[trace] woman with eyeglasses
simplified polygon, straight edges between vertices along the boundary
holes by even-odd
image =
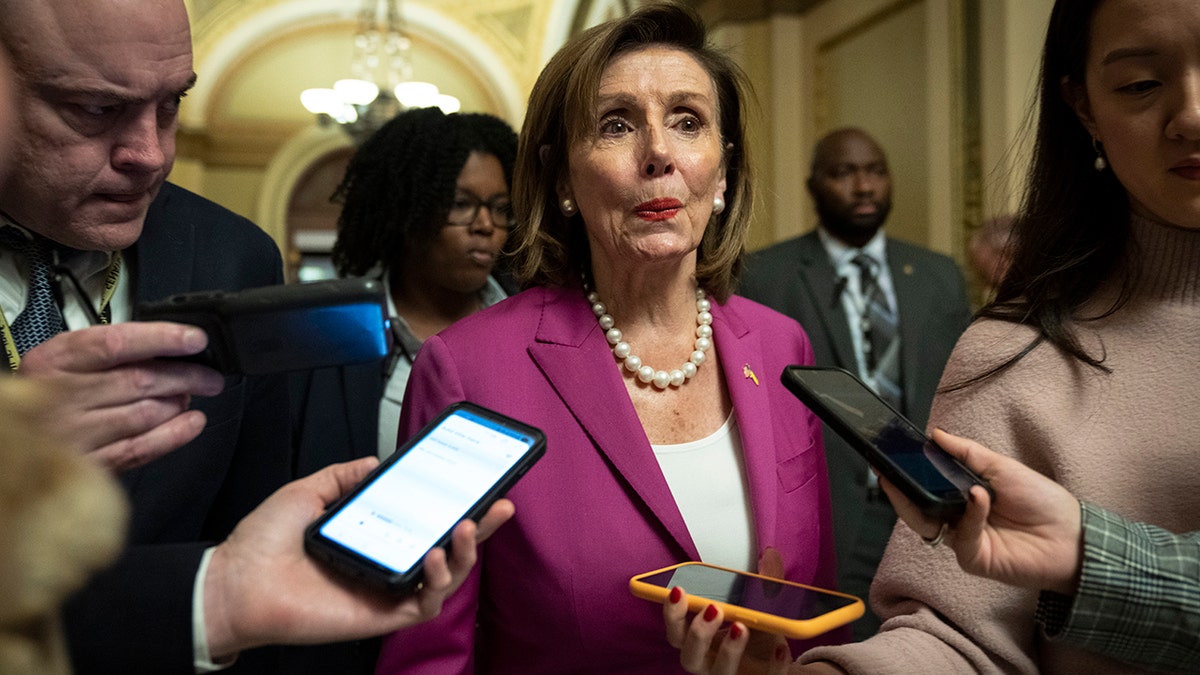
[[[386,286],[395,344],[382,374],[375,364],[303,375],[293,380],[293,403],[300,408],[294,432],[298,444],[297,472],[304,475],[330,462],[347,460],[368,454],[390,455],[396,447],[400,408],[412,363],[424,340],[458,320],[506,298],[506,291],[493,275],[514,222],[509,193],[517,140],[514,130],[500,118],[480,113],[445,114],[435,107],[403,111],[365,141],[352,158],[333,199],[343,204],[332,259],[339,276],[379,276]],[[366,405],[369,395],[379,406]]]

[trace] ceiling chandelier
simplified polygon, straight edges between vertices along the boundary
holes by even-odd
[[[337,124],[358,141],[362,141],[403,109],[437,106],[448,114],[460,110],[458,98],[439,92],[438,87],[432,83],[413,80],[410,56],[411,41],[403,27],[397,0],[363,0],[359,12],[350,77],[336,81],[332,88],[305,89],[299,97],[305,108],[316,115],[321,124]]]

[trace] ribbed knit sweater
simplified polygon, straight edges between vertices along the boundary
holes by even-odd
[[[1130,301],[1110,316],[1076,323],[1082,342],[1093,356],[1102,356],[1111,373],[1103,373],[1043,343],[1002,374],[936,398],[929,423],[1015,457],[1062,484],[1076,496],[1134,520],[1145,521],[1178,533],[1200,529],[1200,233],[1135,218],[1132,224],[1138,272]],[[863,643],[810,650],[801,661],[830,660],[852,673],[1135,673],[1128,665],[1043,639],[1033,621],[1037,594],[962,573],[949,548],[929,549],[901,522],[894,532],[871,592],[871,604],[885,621],[879,634]],[[1008,322],[982,319],[971,326],[956,346],[942,378],[942,387],[976,376],[1030,344],[1034,330]],[[1117,282],[1107,281],[1079,316],[1096,316],[1111,304]]]

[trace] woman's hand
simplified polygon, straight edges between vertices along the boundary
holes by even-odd
[[[968,573],[1026,588],[1054,590],[1067,595],[1074,593],[1081,561],[1081,515],[1078,500],[1063,487],[1012,458],[998,454],[975,442],[937,429],[933,434],[934,441],[990,483],[996,495],[995,504],[982,486],[972,486],[966,512],[957,524],[948,530],[944,540],[954,551],[960,566]],[[880,483],[900,516],[913,530],[927,538],[934,537],[942,525],[938,522],[927,518],[889,482],[881,478]]]
[[[713,603],[688,622],[687,596],[683,589],[674,587],[664,605],[664,618],[667,628],[668,641],[680,650],[680,663],[687,672],[714,675],[759,675],[787,673],[792,660],[785,638],[762,632],[751,633],[743,623],[735,622],[723,629],[723,611]]]
[[[792,660],[789,648],[785,638],[762,632],[752,632],[740,621],[723,628],[723,613],[718,606],[710,604],[688,624],[687,595],[683,588],[675,587],[671,591],[664,606],[664,615],[669,643],[680,649],[682,666],[690,673],[759,675],[787,673]],[[782,559],[777,549],[767,546],[759,560],[758,574],[782,579],[785,571]]]

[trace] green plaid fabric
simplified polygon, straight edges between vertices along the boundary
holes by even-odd
[[[1150,525],[1129,521],[1086,502],[1082,506],[1084,557],[1079,588],[1073,599],[1051,592],[1042,592],[1035,617],[1047,638],[1075,645],[1139,666],[1192,671],[1200,670],[1200,531],[1179,536]]]

